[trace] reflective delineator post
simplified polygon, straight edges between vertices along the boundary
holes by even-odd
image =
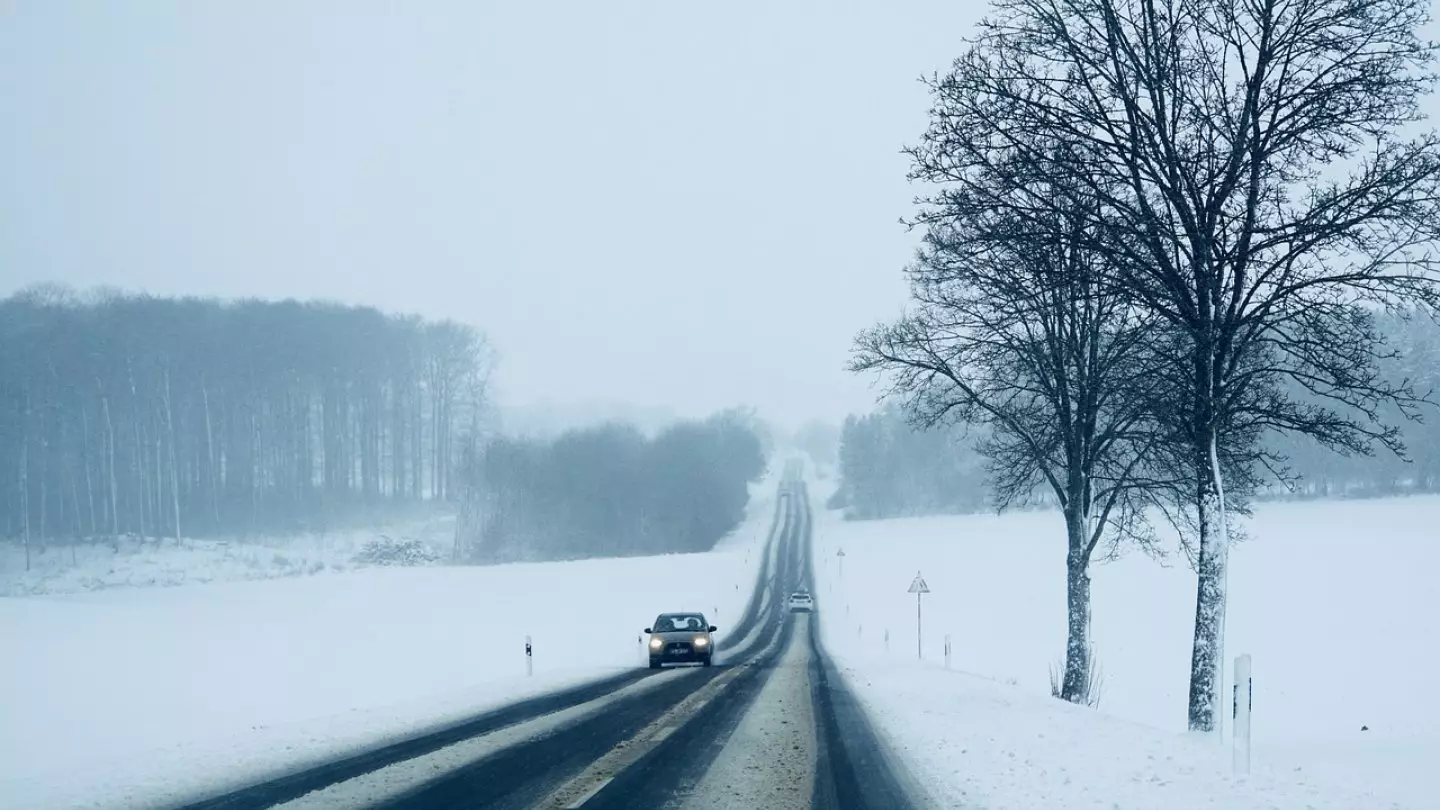
[[[531,636],[527,634],[525,638],[525,644],[526,666],[527,676],[533,676],[533,649]]]
[[[1251,671],[1251,655],[1245,654],[1235,658],[1233,694],[1233,728],[1232,732],[1234,772],[1241,775],[1250,773],[1251,757],[1251,714],[1253,698],[1253,685]]]
[[[944,641],[944,666],[948,671],[951,667],[951,653],[952,651],[950,634],[946,634]]]

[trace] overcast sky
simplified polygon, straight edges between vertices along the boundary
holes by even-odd
[[[898,312],[906,295],[900,273],[916,242],[896,221],[912,210],[901,147],[919,137],[928,100],[916,77],[949,65],[983,6],[964,2],[421,2],[76,2],[7,0],[0,10],[0,295],[39,281],[115,286],[160,294],[324,298],[462,320],[485,330],[500,351],[499,389],[507,403],[625,401],[693,415],[744,402],[785,423],[867,409],[875,397],[868,381],[843,371],[854,332]]]

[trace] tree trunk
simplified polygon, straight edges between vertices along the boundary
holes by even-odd
[[[1223,480],[1218,458],[1217,438],[1212,430],[1206,443],[1197,455],[1199,549],[1197,565],[1197,593],[1189,697],[1189,726],[1192,731],[1220,733],[1223,725],[1221,683],[1224,652],[1224,633],[1227,596],[1228,546]]]
[[[394,499],[401,500],[405,495],[404,460],[405,456],[404,443],[405,434],[404,411],[400,383],[396,381],[391,383],[389,402],[391,406],[391,468],[392,475],[391,494]]]
[[[250,512],[250,533],[253,534],[257,528],[260,507],[261,487],[263,480],[263,460],[261,442],[261,428],[256,414],[253,409],[250,414],[250,462],[252,479],[250,490],[251,507]]]
[[[27,418],[27,429],[22,435],[20,457],[20,504],[22,519],[23,541],[26,571],[31,570],[30,517],[29,502],[28,453],[29,443]]]
[[[1065,510],[1070,549],[1067,558],[1067,634],[1066,657],[1060,697],[1072,703],[1087,703],[1090,698],[1091,668],[1089,631],[1091,622],[1090,579],[1088,573],[1088,522],[1077,505]]]
[[[80,540],[83,533],[83,518],[79,506],[77,478],[72,469],[68,475],[71,485],[71,497],[73,524],[74,528],[71,539],[72,565],[78,564],[76,547]]]
[[[178,547],[181,539],[181,523],[178,460],[178,455],[176,445],[176,434],[173,416],[173,405],[168,367],[164,372],[164,399],[166,426],[169,437],[169,458],[171,493],[171,503],[173,514],[174,538]]]
[[[118,487],[115,466],[115,446],[114,431],[108,397],[102,395],[101,400],[106,432],[103,452],[106,458],[105,462],[106,466],[108,484],[110,531],[113,547],[118,550],[119,527],[118,506]]]
[[[215,522],[215,531],[219,530],[221,526],[218,501],[218,469],[216,461],[213,426],[208,393],[208,387],[202,378],[201,386],[206,435],[207,465],[206,476],[208,480],[213,517]]]
[[[154,521],[154,533],[158,542],[162,534],[162,519],[164,495],[164,468],[162,448],[162,437],[158,424],[154,441],[152,495],[153,493],[152,509],[151,513]]]
[[[412,424],[411,495],[417,502],[425,499],[424,484],[425,459],[424,454],[424,412],[422,395],[418,380],[411,394],[412,400]]]
[[[430,496],[432,500],[438,500],[441,495],[441,474],[440,470],[442,449],[441,440],[440,401],[442,392],[440,391],[438,360],[432,360],[431,370],[430,411],[432,428],[431,435],[432,446],[431,461],[431,479]]]
[[[40,486],[39,530],[38,539],[40,540],[42,552],[48,547],[47,539],[48,535],[48,514],[49,444],[45,437],[45,427],[42,422],[40,448],[41,465],[39,482]]]
[[[130,380],[132,399],[132,415],[134,431],[134,451],[132,463],[135,480],[135,492],[137,496],[138,509],[137,514],[138,519],[139,537],[143,540],[147,535],[146,515],[149,505],[148,476],[145,469],[145,452],[146,444],[141,417],[141,409],[135,384],[132,367],[130,374]]]
[[[92,459],[88,425],[88,406],[82,406],[80,411],[82,422],[82,449],[83,457],[82,461],[85,477],[89,525],[89,533],[92,537],[98,533],[93,482],[91,464]]]

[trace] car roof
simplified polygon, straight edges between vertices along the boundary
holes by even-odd
[[[657,619],[681,617],[679,618],[697,617],[703,619],[705,614],[698,612],[671,612],[669,613],[663,613],[658,615]]]

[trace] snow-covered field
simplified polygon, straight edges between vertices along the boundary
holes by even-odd
[[[1070,706],[1048,697],[1050,668],[1059,664],[1064,642],[1063,530],[1058,514],[1030,513],[846,523],[832,513],[816,518],[817,597],[827,645],[854,681],[858,692],[945,806],[1000,808],[1314,808],[1318,810],[1440,807],[1440,691],[1432,687],[1440,665],[1440,627],[1435,618],[1433,573],[1440,565],[1434,527],[1440,524],[1440,497],[1260,505],[1247,528],[1250,540],[1233,550],[1226,656],[1249,653],[1254,657],[1254,771],[1247,779],[1231,776],[1229,737],[1223,747],[1183,732],[1195,583],[1182,557],[1163,567],[1137,554],[1094,571],[1093,637],[1104,680],[1100,710]],[[916,598],[905,591],[919,570],[933,592],[923,597],[924,661],[917,660]],[[952,636],[952,671],[944,670],[944,635]]]
[[[438,512],[432,515],[388,522],[384,526],[303,533],[298,535],[217,540],[125,537],[113,546],[108,542],[38,545],[32,549],[29,571],[26,567],[23,545],[15,539],[0,542],[0,596],[12,596],[73,593],[119,588],[190,585],[345,573],[358,567],[353,558],[367,542],[380,538],[421,540],[444,559],[451,547],[454,531],[454,513]]]
[[[484,567],[369,568],[340,575],[0,599],[0,632],[7,662],[0,673],[0,807],[147,807],[221,783],[240,784],[284,765],[325,758],[337,750],[378,741],[523,697],[641,665],[640,631],[662,610],[699,609],[711,613],[722,638],[747,601],[774,506],[774,483],[756,486],[746,522],[713,553]],[[523,651],[526,635],[533,637],[535,675],[527,678]]]

